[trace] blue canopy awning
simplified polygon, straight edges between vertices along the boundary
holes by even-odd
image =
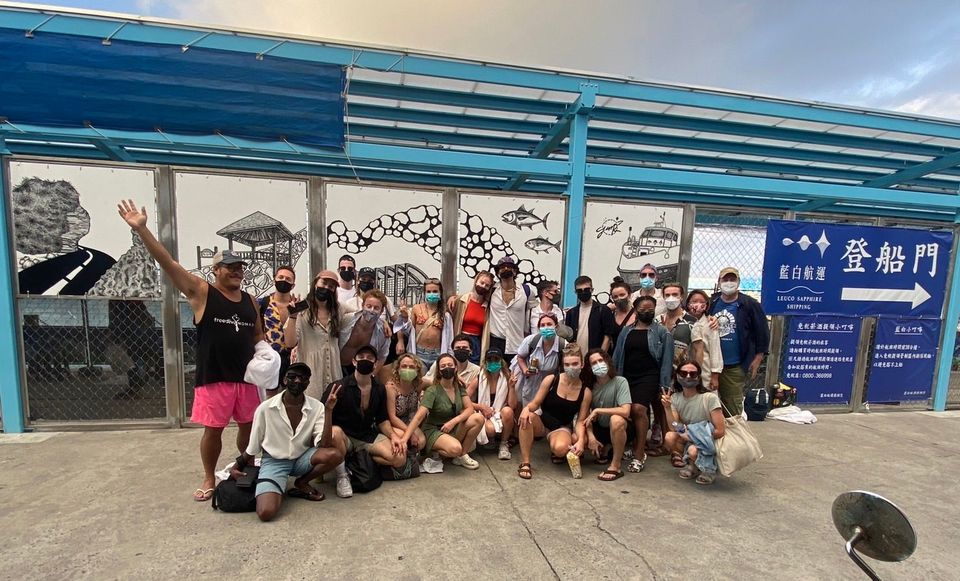
[[[182,47],[115,40],[108,45],[94,39],[50,33],[27,37],[21,31],[1,30],[0,41],[0,116],[14,123],[70,127],[89,125],[97,128],[209,135],[214,134],[272,141],[286,140],[306,145],[342,148],[344,144],[344,72],[341,66],[271,57],[259,59],[249,54],[195,47],[183,51]]]

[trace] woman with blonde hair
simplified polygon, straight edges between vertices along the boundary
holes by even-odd
[[[392,365],[390,380],[386,382],[385,386],[387,397],[387,414],[394,431],[399,437],[403,436],[418,409],[423,387],[423,379],[424,367],[419,358],[410,353],[400,355]],[[418,450],[423,447],[425,440],[423,432],[419,429],[415,429],[411,435],[409,443],[414,450]]]
[[[447,307],[453,316],[453,335],[464,334],[470,339],[471,347],[470,363],[479,364],[481,355],[486,352],[489,335],[488,323],[489,319],[488,314],[491,292],[494,285],[494,275],[488,271],[480,271],[474,278],[473,288],[469,291],[460,295],[454,295],[449,298]]]
[[[443,299],[443,286],[440,280],[432,278],[426,280],[423,284],[424,301],[408,309],[401,307],[398,319],[394,327],[395,332],[403,333],[406,337],[406,350],[420,358],[425,367],[429,369],[441,353],[449,352],[453,335],[453,319]]]

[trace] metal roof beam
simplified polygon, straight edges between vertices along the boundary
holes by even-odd
[[[125,151],[122,146],[118,146],[101,139],[99,140],[90,140],[94,145],[110,159],[114,161],[133,162],[134,158]]]
[[[831,206],[836,203],[836,199],[823,198],[825,199],[821,199],[808,201],[793,207],[790,209],[796,212],[812,212],[827,207]]]
[[[558,117],[563,113],[568,104],[563,102],[499,96],[481,93],[446,90],[406,85],[356,80],[351,80],[348,95],[371,97],[383,99],[408,101],[447,106],[457,106],[466,108],[502,111]]]
[[[924,163],[916,164],[910,167],[869,181],[865,181],[863,185],[867,187],[882,188],[887,188],[893,185],[916,179],[923,176],[960,165],[960,152],[956,152]]]

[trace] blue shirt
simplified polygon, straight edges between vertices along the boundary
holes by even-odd
[[[717,317],[724,366],[734,365],[741,363],[739,333],[737,327],[737,313],[739,306],[736,301],[728,303],[720,299],[715,302],[712,309],[712,314]]]

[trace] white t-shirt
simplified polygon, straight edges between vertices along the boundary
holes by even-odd
[[[666,312],[667,309],[660,289],[655,287],[653,296],[657,301],[655,309],[655,316],[659,317],[661,315]],[[631,294],[629,298],[632,306],[636,299],[641,296],[641,291],[639,290]]]
[[[579,320],[576,341],[580,348],[582,354],[586,354],[589,350],[589,318],[593,305],[592,301],[586,304],[580,303],[579,310]]]
[[[345,289],[339,286],[337,288],[337,298],[338,302],[342,303],[356,296],[357,290],[355,285],[349,289]]]
[[[530,324],[529,333],[536,333],[538,330],[539,317],[545,312],[541,309],[539,302],[531,309],[530,316]],[[558,305],[554,304],[549,312],[554,313],[557,317],[558,322],[561,323],[564,321],[564,312]]]
[[[526,295],[524,285],[517,285],[514,292],[514,299],[507,305],[503,298],[503,288],[498,286],[492,294],[488,311],[490,333],[494,336],[504,338],[506,342],[505,354],[515,354],[523,340],[527,335],[527,326],[528,322],[527,311],[529,300]]]

